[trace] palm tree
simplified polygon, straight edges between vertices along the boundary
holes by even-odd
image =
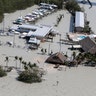
[[[6,67],[8,67],[9,57],[7,55],[5,58],[6,63]]]
[[[20,68],[21,68],[22,58],[23,57],[19,57],[20,64]]]
[[[84,0],[81,2],[84,4],[88,2],[90,5],[90,9],[92,6],[92,4],[90,0],[87,0],[87,2]]]
[[[76,56],[76,52],[74,52],[72,53],[73,59],[74,60]]]
[[[27,62],[23,61],[22,62],[23,66],[24,64],[24,69],[27,70],[28,69]]]
[[[27,62],[24,62],[24,69],[27,70],[28,70]]]
[[[44,53],[44,49],[42,47],[41,51],[43,55]]]
[[[91,4],[90,0],[87,0],[90,5],[90,9],[92,6],[92,2]]]
[[[18,56],[15,56],[16,66],[17,69],[17,64]]]
[[[24,62],[26,61],[22,61],[22,68],[24,68]]]
[[[31,63],[32,62],[28,62],[28,67],[31,68],[33,67]]]
[[[66,51],[66,54],[64,55],[67,59],[68,56]]]
[[[85,58],[84,54],[80,53],[76,56],[77,63],[80,64],[81,64],[81,62],[85,60]]]
[[[45,49],[45,55],[47,53],[47,49]]]

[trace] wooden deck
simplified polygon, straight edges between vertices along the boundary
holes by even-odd
[[[74,44],[78,44],[78,41],[73,41],[65,39],[60,39],[60,41],[63,45],[63,43],[66,44],[71,44],[69,45]]]

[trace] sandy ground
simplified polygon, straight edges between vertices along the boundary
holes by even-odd
[[[72,69],[67,68],[65,72],[64,68],[62,71],[58,71],[58,70],[53,68],[53,65],[45,63],[44,63],[47,57],[48,57],[48,54],[52,49],[53,53],[61,51],[65,53],[67,52],[67,53],[70,58],[72,51],[68,50],[69,45],[61,44],[61,50],[60,49],[60,45],[59,40],[60,36],[58,36],[54,37],[53,42],[47,42],[41,43],[40,48],[37,50],[29,51],[26,49],[26,45],[24,40],[18,38],[18,35],[16,35],[15,38],[16,47],[10,47],[7,45],[6,44],[7,41],[13,41],[14,36],[0,36],[0,41],[4,42],[2,46],[0,46],[0,65],[6,65],[6,62],[4,61],[6,56],[9,56],[9,66],[15,66],[14,56],[23,57],[23,61],[24,60],[28,62],[31,61],[32,63],[36,63],[41,67],[43,67],[46,71],[47,69],[47,74],[42,78],[46,79],[41,83],[27,84],[17,81],[16,79],[18,76],[18,74],[16,70],[12,70],[12,72],[8,73],[8,76],[1,78],[0,79],[0,96],[43,96],[95,96],[96,94],[96,88],[95,84],[96,78],[95,76],[96,70],[95,68],[80,66],[76,68],[70,68]],[[61,38],[65,38],[67,32],[70,32],[70,26],[71,16],[67,11],[63,10],[59,10],[59,11],[41,19],[35,24],[47,24],[52,26],[61,34]],[[89,9],[89,5],[84,5],[85,9],[86,7],[86,12],[88,12],[88,20],[90,20],[90,27],[91,25],[93,29],[95,32],[95,23],[93,23],[94,18],[96,13],[94,11],[95,7],[94,5],[91,9]],[[20,11],[16,11],[16,12],[6,15],[5,19],[3,20],[7,20],[5,24],[5,28],[12,25],[12,20],[14,20],[20,15]],[[31,7],[21,11],[23,17],[24,16],[33,10],[39,6],[34,6],[32,7]],[[64,14],[64,19],[63,17],[60,23],[59,23],[58,27],[54,27],[55,22],[56,24],[56,19],[59,14]],[[41,55],[41,48],[45,48],[47,49],[47,53],[45,55]],[[19,66],[20,62],[18,60],[18,68]],[[37,62],[38,59],[40,63]],[[58,85],[57,82],[57,81],[59,81]],[[92,11],[93,10],[94,13],[92,13]],[[50,45],[50,49],[49,51],[49,47]],[[95,0],[94,0],[94,4],[95,2]],[[93,14],[93,18],[92,15],[92,14]]]
[[[81,4],[79,5],[85,9],[85,13],[87,13],[87,20],[90,21],[90,24],[89,24],[94,33],[96,34],[96,26],[95,28],[96,23],[95,19],[96,13],[94,10],[96,9],[96,1],[94,0],[90,0],[92,4],[92,8],[90,8],[90,6],[88,2],[85,4]]]

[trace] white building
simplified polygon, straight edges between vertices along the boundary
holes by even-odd
[[[27,33],[27,35],[25,36],[30,37],[36,37],[38,39],[42,40],[46,38],[47,35],[48,37],[49,33],[53,33],[52,32],[53,27],[49,25],[41,25],[43,24],[39,25],[33,25],[27,24],[23,24],[18,26],[12,27],[11,26],[11,30],[13,30],[17,31],[21,33]]]
[[[46,38],[47,35],[51,32],[52,28],[51,26],[45,25],[38,25],[40,26],[35,25],[33,26],[35,26],[34,29],[35,30],[30,30],[27,35],[27,36],[32,37],[36,37],[37,39],[44,40],[42,39]]]
[[[82,12],[77,11],[75,14],[75,30],[76,32],[80,32],[83,31],[84,25],[84,13]]]

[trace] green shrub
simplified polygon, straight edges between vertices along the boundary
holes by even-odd
[[[6,76],[7,74],[2,68],[1,66],[0,68],[0,77]]]
[[[19,75],[18,80],[20,81],[24,81],[22,82],[28,83],[41,82],[43,80],[41,78],[37,73],[29,71],[30,70],[25,70],[27,71],[24,71]]]
[[[13,11],[24,9],[33,5],[34,4],[34,0],[0,0],[0,22],[2,22],[4,15],[2,14],[6,13],[15,12]]]
[[[24,67],[25,71],[23,71],[19,74],[18,79],[18,80],[26,83],[30,83],[41,82],[42,80],[42,75],[46,74],[45,73],[45,71],[44,70],[39,68],[36,64],[37,63],[31,64],[31,63],[30,61],[27,65],[27,63],[25,64],[24,62],[25,66],[24,64],[25,68]]]

